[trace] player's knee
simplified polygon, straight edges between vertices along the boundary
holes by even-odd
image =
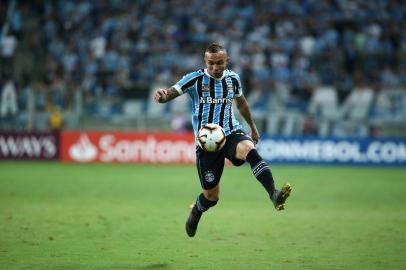
[[[208,190],[204,190],[204,195],[208,200],[213,201],[218,201],[219,199],[219,189],[217,188],[213,188],[215,189]]]
[[[255,146],[252,141],[247,140],[243,140],[245,141],[242,141],[237,145],[236,158],[243,160],[246,160],[247,154],[253,149],[255,149]]]
[[[218,194],[212,193],[206,193],[205,196],[208,200],[213,201],[218,201],[219,199],[219,194],[217,193]]]

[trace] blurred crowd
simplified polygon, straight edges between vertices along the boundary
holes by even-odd
[[[2,30],[1,53],[2,125],[34,129],[42,126],[29,115],[46,113],[57,118],[66,116],[65,126],[73,128],[78,127],[81,117],[88,116],[110,119],[130,117],[158,118],[170,115],[178,124],[180,115],[189,113],[187,101],[167,106],[158,111],[150,101],[151,90],[158,85],[171,86],[186,72],[203,67],[203,52],[208,43],[215,41],[225,45],[230,55],[230,68],[241,74],[245,93],[261,131],[273,134],[296,135],[349,136],[378,136],[386,126],[406,125],[406,62],[401,60],[406,58],[406,4],[400,0],[340,0],[320,1],[316,0],[290,1],[277,0],[237,1],[164,0],[44,1],[15,1],[15,7],[10,11],[11,0],[0,4]],[[64,121],[57,121],[51,128],[61,127]]]

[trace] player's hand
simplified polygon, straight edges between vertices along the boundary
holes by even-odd
[[[252,128],[251,133],[251,137],[255,144],[257,144],[259,142],[260,136],[258,131],[256,127],[254,128]]]
[[[156,90],[153,96],[154,101],[158,103],[163,103],[165,100],[165,98],[167,94],[167,90],[165,89],[159,89],[157,90]]]

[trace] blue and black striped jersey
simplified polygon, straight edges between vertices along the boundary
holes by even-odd
[[[208,123],[215,123],[223,127],[223,128],[227,137],[233,130],[241,129],[242,127],[235,117],[233,110],[232,104],[234,97],[239,97],[243,95],[240,78],[238,74],[230,70],[225,70],[222,77],[218,79],[213,78],[208,74],[206,69],[202,69],[187,74],[173,86],[180,94],[188,93],[192,101],[192,119],[195,135],[202,126]]]

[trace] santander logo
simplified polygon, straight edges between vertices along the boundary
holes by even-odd
[[[87,162],[95,160],[97,156],[98,152],[97,147],[91,143],[87,134],[83,133],[82,135],[81,133],[79,140],[69,148],[69,154],[72,159],[79,162]]]
[[[72,131],[62,134],[63,156],[63,160],[79,162],[101,162],[105,163],[114,162],[158,163],[195,163],[195,154],[196,148],[193,134],[182,135],[169,133],[140,133],[102,132],[91,132],[93,131],[79,132]]]

